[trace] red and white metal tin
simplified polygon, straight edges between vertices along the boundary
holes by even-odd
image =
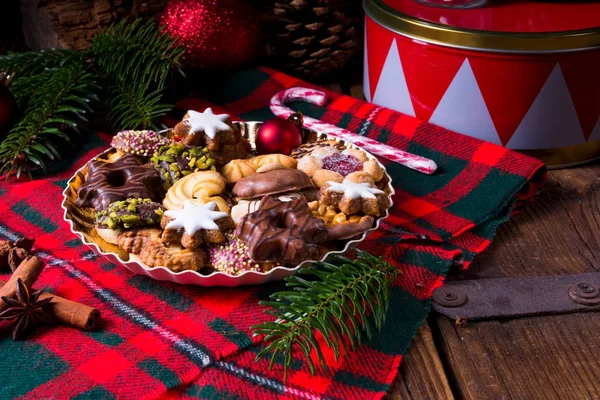
[[[367,100],[458,132],[515,149],[528,150],[554,164],[569,164],[600,156],[600,2],[537,2],[531,1],[491,2],[485,7],[467,10],[456,10],[428,7],[411,0],[364,0],[366,15],[365,39],[364,90]]]

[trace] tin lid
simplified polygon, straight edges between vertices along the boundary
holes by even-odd
[[[441,8],[423,5],[414,0],[364,0],[365,11],[370,17],[382,25],[400,34],[424,41],[448,46],[482,50],[528,52],[549,52],[581,50],[600,46],[600,1],[560,1],[489,0],[486,6],[470,9],[457,9]]]

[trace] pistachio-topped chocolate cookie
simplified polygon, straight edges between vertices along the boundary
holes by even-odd
[[[215,170],[215,162],[207,148],[197,147],[189,147],[179,144],[167,146],[162,146],[156,154],[151,158],[151,161],[160,174],[163,181],[163,187],[167,190],[171,187],[174,182],[191,173],[203,170]]]
[[[77,207],[93,207],[97,210],[105,209],[113,202],[130,198],[146,198],[157,199],[161,188],[159,174],[155,169],[140,165],[134,156],[127,154],[113,162],[101,159],[92,160],[89,164],[85,181],[78,190],[76,202]]]
[[[107,209],[100,211],[96,213],[96,225],[100,228],[116,229],[123,228],[127,229],[135,227],[154,225],[159,223],[164,213],[164,209],[161,204],[154,202],[150,199],[134,198],[136,199],[128,199],[111,203]]]

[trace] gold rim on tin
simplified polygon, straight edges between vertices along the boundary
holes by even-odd
[[[584,164],[597,159],[600,158],[600,140],[586,143],[551,149],[523,150],[519,150],[521,152],[542,160],[551,169],[569,167]]]
[[[584,50],[600,46],[600,27],[573,31],[541,33],[495,32],[457,28],[425,21],[402,13],[390,7],[381,0],[363,0],[363,8],[368,16],[386,28],[399,34],[430,43],[453,47],[477,50],[484,50],[500,52],[525,52],[529,53],[550,52],[560,52]]]

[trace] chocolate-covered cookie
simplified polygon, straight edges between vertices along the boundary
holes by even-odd
[[[238,224],[235,233],[248,247],[251,258],[256,261],[279,262],[297,264],[307,259],[318,259],[320,254],[318,244],[327,240],[328,235],[323,221],[314,217],[303,199],[295,199],[285,202],[266,195],[261,201],[258,210],[243,217]]]
[[[239,198],[245,199],[277,194],[305,189],[313,186],[311,181],[308,175],[300,170],[286,168],[272,170],[262,173],[256,173],[238,181],[232,189],[232,194]]]
[[[158,171],[139,165],[134,156],[127,154],[113,162],[100,159],[93,160],[89,163],[86,180],[78,190],[76,202],[77,207],[93,207],[97,210],[107,209],[111,203],[129,198],[148,198],[156,200],[161,187],[161,182]]]
[[[371,216],[363,216],[356,222],[349,222],[351,221],[335,224],[327,227],[328,236],[328,240],[344,240],[353,238],[364,233],[369,230],[373,226],[374,218]]]
[[[299,159],[306,155],[311,153],[312,151],[321,147],[335,147],[337,150],[342,151],[346,148],[342,142],[335,140],[323,139],[303,144],[295,149],[291,152],[290,156],[294,158]]]
[[[106,209],[96,213],[96,225],[100,228],[116,229],[123,228],[127,229],[137,227],[159,224],[163,215],[164,210],[161,204],[154,202],[148,198],[145,199],[138,198],[134,199],[128,199],[114,202]]]

